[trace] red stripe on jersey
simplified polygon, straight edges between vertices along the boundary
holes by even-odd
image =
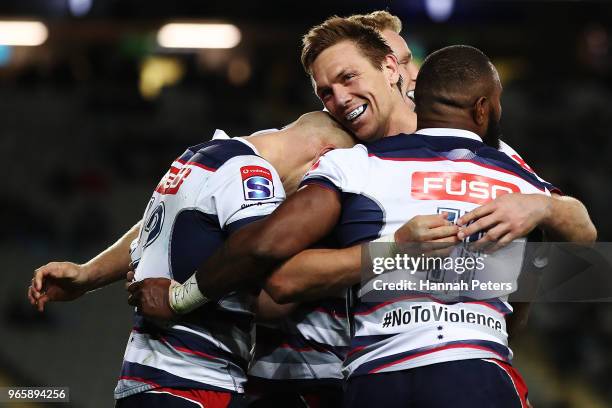
[[[478,345],[468,344],[456,344],[454,345],[448,345],[435,348],[416,353],[411,355],[389,363],[383,365],[374,369],[369,372],[371,374],[378,372],[384,369],[400,363],[426,355],[437,352],[442,351],[449,349],[476,349],[486,351],[496,355],[503,361],[504,357],[490,348]]]
[[[185,347],[176,346],[169,343],[167,339],[165,337],[161,336],[160,337],[160,341],[178,351],[189,354],[195,355],[206,358],[207,359],[215,360],[219,360],[219,358],[208,354],[203,352],[192,350]]]
[[[356,347],[349,351],[346,355],[347,358],[352,355],[366,348],[366,346],[358,346],[360,347]]]
[[[297,352],[303,352],[314,351],[314,348],[306,346],[307,347],[301,347],[293,346],[287,343],[283,343],[278,346],[279,348],[290,349]]]
[[[157,393],[166,393],[192,402],[203,408],[227,408],[231,401],[233,395],[229,392],[218,392],[214,391],[193,389],[188,390],[168,388],[164,387],[148,392]]]
[[[528,401],[528,389],[525,382],[519,372],[511,365],[505,362],[491,359],[483,359],[483,361],[486,361],[496,365],[506,373],[510,378],[513,384],[521,403],[521,408],[530,408],[531,406]]]

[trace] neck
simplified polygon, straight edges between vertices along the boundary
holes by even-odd
[[[257,149],[262,157],[268,161],[276,170],[280,177],[287,195],[295,192],[303,176],[314,163],[318,157],[319,147],[312,139],[310,140],[302,134],[298,134],[291,128],[287,128],[276,132],[252,136],[247,138]]]
[[[410,134],[415,132],[417,128],[417,116],[407,103],[403,100],[399,94],[394,96],[394,108],[391,113],[388,127],[385,132],[385,136],[383,137],[393,136],[401,133]]]

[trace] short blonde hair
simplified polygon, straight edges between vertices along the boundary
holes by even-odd
[[[371,27],[380,32],[388,29],[393,31],[398,34],[401,32],[402,28],[401,20],[396,16],[384,10],[379,10],[366,14],[361,14],[353,15],[347,18],[348,20],[357,22],[366,26]]]
[[[371,26],[362,24],[355,20],[334,16],[329,18],[321,24],[311,28],[307,34],[302,38],[303,45],[301,57],[302,64],[306,72],[310,75],[313,62],[324,50],[344,41],[350,41],[355,44],[363,56],[367,58],[375,68],[381,69],[384,60],[387,55],[392,54],[392,50],[385,41],[378,30]]]

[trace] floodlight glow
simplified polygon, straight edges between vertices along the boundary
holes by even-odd
[[[47,28],[43,23],[35,21],[0,21],[0,45],[19,46],[37,46],[42,44],[48,39],[48,32]]]
[[[176,23],[171,23],[163,26],[159,31],[157,37],[158,42],[162,47],[171,48],[184,48],[197,49],[206,48],[225,49],[234,47],[241,41],[241,35],[240,31],[236,26],[229,24],[198,24]]]
[[[448,20],[452,14],[455,4],[455,0],[425,0],[425,6],[427,13],[432,20],[439,23],[443,22]]]
[[[91,9],[93,5],[93,0],[68,0],[69,9],[72,14],[77,17],[81,17],[86,15]]]

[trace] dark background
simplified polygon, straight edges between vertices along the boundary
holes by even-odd
[[[544,178],[586,203],[602,241],[610,241],[612,230],[610,217],[612,162],[612,52],[611,48],[612,4],[605,1],[455,1],[450,19],[437,23],[428,15],[424,0],[364,1],[335,0],[302,2],[270,1],[239,2],[104,0],[81,0],[0,0],[0,19],[37,19],[48,25],[49,39],[40,47],[0,47],[0,155],[4,175],[0,190],[0,252],[4,264],[0,289],[0,385],[70,386],[74,406],[93,407],[112,405],[112,394],[131,320],[121,285],[99,290],[71,304],[52,304],[43,316],[37,315],[26,302],[26,289],[34,268],[51,260],[85,261],[110,244],[140,218],[153,188],[170,163],[185,147],[209,139],[216,127],[235,135],[245,135],[259,129],[282,126],[307,111],[321,108],[299,63],[300,38],[308,28],[333,14],[344,15],[386,9],[402,18],[406,40],[419,60],[441,46],[463,43],[476,46],[488,54],[499,69],[505,90],[503,98],[504,139]],[[512,341],[518,365],[530,386],[530,397],[536,407],[604,407],[612,405],[612,310],[608,304],[536,304],[528,331]],[[235,49],[170,52],[157,46],[155,33],[163,23],[179,19],[231,22],[242,30],[242,41]],[[154,94],[145,94],[151,77],[168,81]],[[71,12],[70,4],[85,6],[86,13],[78,17]]]

